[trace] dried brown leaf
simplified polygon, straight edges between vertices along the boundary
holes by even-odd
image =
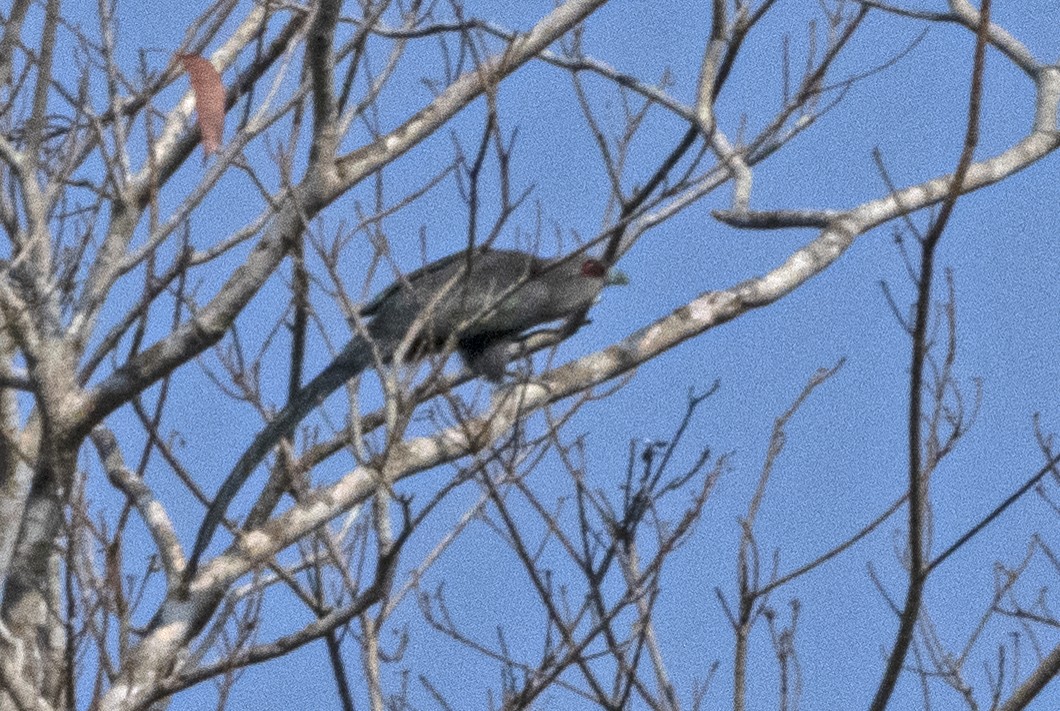
[[[179,58],[190,77],[192,89],[196,99],[196,106],[204,153],[208,157],[219,149],[223,137],[225,105],[225,93],[219,73],[207,59],[195,54],[181,54]]]

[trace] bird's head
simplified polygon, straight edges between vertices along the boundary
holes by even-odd
[[[594,258],[586,258],[582,260],[566,260],[546,271],[540,284],[548,288],[542,294],[542,298],[546,303],[543,309],[548,312],[549,319],[562,318],[592,306],[598,298],[604,286],[628,284],[629,280],[624,273],[607,267],[606,263]],[[540,318],[539,323],[547,319]]]
[[[612,268],[610,269],[600,260],[592,258],[588,258],[583,261],[581,265],[581,273],[583,277],[603,280],[603,286],[622,285],[629,285],[629,278],[624,272]]]

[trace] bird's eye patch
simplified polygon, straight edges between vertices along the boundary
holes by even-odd
[[[594,278],[605,278],[607,270],[601,261],[594,259],[588,259],[583,262],[581,269],[581,272],[583,276]]]

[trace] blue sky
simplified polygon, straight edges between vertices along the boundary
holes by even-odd
[[[714,658],[722,660],[706,707],[729,707],[732,636],[713,592],[718,586],[732,599],[739,524],[761,468],[772,426],[816,369],[847,359],[841,372],[818,390],[793,420],[757,527],[762,551],[780,550],[780,570],[790,570],[857,530],[904,491],[908,340],[891,314],[879,283],[887,282],[903,306],[913,298],[889,224],[860,237],[836,264],[779,302],[726,324],[644,365],[615,396],[584,406],[566,434],[586,434],[592,485],[615,492],[630,440],[670,437],[688,393],[720,380],[721,390],[702,407],[681,451],[689,463],[702,445],[732,457],[691,540],[672,558],[665,575],[657,625],[683,703]],[[1058,339],[1060,298],[1056,158],[1052,158],[960,201],[940,248],[939,265],[953,270],[960,341],[955,373],[969,397],[976,377],[982,380],[982,405],[975,427],[932,479],[934,550],[940,551],[1042,465],[1031,422],[1037,412],[1046,432],[1060,428]],[[896,65],[865,79],[810,130],[755,169],[752,208],[847,208],[887,192],[872,158],[878,148],[894,181],[905,186],[950,171],[960,151],[974,37],[957,25],[937,25]],[[728,206],[727,186],[641,239],[619,266],[632,277],[629,287],[609,290],[592,314],[592,323],[561,349],[561,357],[572,358],[614,342],[707,290],[725,288],[769,271],[816,234],[811,230],[738,231],[711,218],[711,210]],[[862,708],[871,700],[896,623],[866,572],[870,562],[894,598],[904,596],[905,578],[896,558],[905,522],[903,511],[851,552],[776,594],[771,602],[785,615],[790,598],[802,602],[799,642],[805,709]],[[536,208],[545,216],[545,250],[554,253],[553,231],[590,237],[600,229],[608,184],[565,73],[531,62],[500,88],[502,127],[519,131],[512,171],[516,190],[533,185],[532,203],[514,216],[502,241],[534,229]],[[708,3],[618,0],[589,18],[585,52],[650,83],[669,69],[674,97],[691,104],[709,21]],[[474,524],[423,582],[427,591],[444,582],[450,604],[470,632],[492,641],[498,624],[508,623],[509,643],[532,657],[540,643],[525,577],[507,548],[483,524]],[[1051,545],[1056,518],[1039,499],[1029,496],[943,567],[928,584],[926,603],[942,639],[958,649],[993,592],[994,561],[1015,564],[1035,530]],[[753,134],[780,105],[781,36],[788,32],[795,67],[807,54],[805,20],[818,4],[781,0],[744,51],[718,104],[719,125],[733,138],[744,115]],[[257,416],[212,392],[197,367],[179,373],[168,428],[181,430],[192,470],[219,480],[259,423]],[[412,598],[399,610],[382,639],[408,624],[413,634],[405,658],[386,673],[395,686],[403,666],[425,674],[460,708],[485,708],[500,669],[426,630]],[[335,695],[322,643],[245,673],[232,698],[232,708],[283,708],[308,702],[327,709]],[[398,260],[409,269],[418,266],[421,229],[433,258],[461,248],[467,217],[450,181],[383,225]],[[989,52],[979,157],[1000,151],[1029,130],[1035,87],[996,52]],[[385,172],[387,199],[406,194],[451,160],[453,134],[473,147],[485,114],[480,100]],[[834,81],[876,66],[915,39],[923,23],[873,12],[832,74]],[[244,178],[233,174],[191,217],[192,241],[206,245],[244,223],[260,206]],[[1044,62],[1060,57],[1060,7],[1043,2],[999,3],[994,17]],[[119,4],[122,46],[131,66],[138,48],[175,48],[190,18]],[[656,109],[634,147],[626,185],[643,180],[686,128]],[[413,61],[383,98],[382,128],[394,127],[430,98]],[[750,708],[775,708],[776,667],[763,624],[752,641]],[[440,508],[405,553],[413,566],[478,494],[468,489]],[[283,306],[285,284],[277,278],[240,319],[252,342]],[[497,24],[524,29],[552,5],[534,1],[516,11],[469,3],[468,15],[488,14]],[[373,197],[367,181],[324,211],[319,227],[327,234]],[[544,498],[570,493],[563,469],[548,461],[529,481]],[[616,129],[622,120],[617,97],[600,79],[587,78],[594,104]],[[203,171],[196,155],[163,195],[163,205],[177,203]],[[450,474],[440,471],[415,477],[401,488],[424,501]],[[175,490],[169,492],[189,542],[201,512]],[[280,602],[271,607],[264,633],[281,631],[304,612]],[[366,246],[361,242],[344,255],[352,294],[359,290]],[[318,290],[314,296],[336,345],[346,333],[340,315]],[[266,382],[274,402],[283,401],[285,364],[280,347]],[[915,708],[921,700],[912,676],[906,676],[890,708]],[[1039,586],[1054,583],[1056,571],[1037,568],[1023,590],[1028,604]],[[209,684],[178,697],[177,708],[193,708],[211,698]],[[1006,629],[995,622],[979,654],[990,663]],[[319,332],[311,333],[310,374],[328,361]],[[579,709],[572,697],[552,691],[539,708]],[[198,274],[204,301],[224,275]],[[1049,688],[1034,708],[1056,708],[1060,692]],[[346,641],[355,686],[360,692],[355,641]],[[434,62],[438,53],[427,46],[410,50],[418,62]],[[247,153],[263,170],[269,163],[260,142]],[[325,481],[344,472],[341,460],[314,475]],[[336,399],[328,406],[333,422],[341,421],[344,404]],[[969,665],[970,678],[982,686],[981,661]],[[957,703],[951,692],[938,698],[941,709]],[[1033,666],[1033,653],[1024,645],[1023,670]],[[114,423],[131,428],[128,414],[116,413]],[[169,55],[151,54],[158,67]]]

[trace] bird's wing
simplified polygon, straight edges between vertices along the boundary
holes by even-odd
[[[360,315],[366,317],[375,315],[381,305],[399,290],[407,286],[439,272],[447,268],[456,262],[469,259],[467,250],[463,250],[439,259],[400,277],[369,301],[360,311]],[[491,251],[487,248],[476,248],[471,257],[474,260]]]

